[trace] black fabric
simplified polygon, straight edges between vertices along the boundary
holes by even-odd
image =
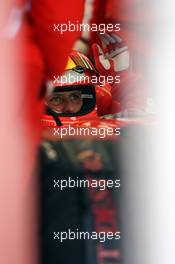
[[[56,161],[49,160],[44,151],[41,147],[40,154],[40,169],[41,191],[41,240],[42,260],[42,264],[74,263],[78,264],[82,264],[83,262],[85,251],[84,246],[84,242],[79,240],[67,240],[62,243],[53,239],[53,232],[66,231],[69,229],[76,230],[77,228],[82,229],[82,219],[81,217],[83,208],[82,201],[82,194],[81,190],[77,191],[76,189],[68,189],[61,191],[53,188],[53,180],[58,177],[61,179],[65,179],[70,175],[74,178],[73,171],[71,168],[63,148],[56,152],[60,158]]]
[[[68,179],[68,176],[75,180],[78,176],[83,179],[90,177],[96,179],[114,179],[120,176],[115,174],[116,170],[116,165],[114,165],[116,161],[114,150],[116,146],[113,141],[101,141],[87,140],[67,140],[60,142],[46,142],[46,148],[43,143],[40,149],[40,169],[41,203],[41,246],[42,264],[70,264],[98,264],[97,253],[97,247],[100,245],[98,241],[88,240],[65,240],[62,244],[58,241],[53,239],[53,232],[67,231],[69,229],[73,230],[86,231],[90,232],[95,231],[95,216],[92,209],[94,202],[88,190],[83,188],[68,188],[62,191],[58,189],[53,188],[53,183],[54,179]],[[77,154],[87,149],[91,149],[95,152],[100,154],[102,159],[103,167],[101,171],[93,171],[84,169],[77,158]],[[102,246],[107,249],[120,250],[120,241],[108,241]],[[115,197],[117,200],[116,206],[118,207],[119,195],[119,191],[115,192]],[[111,197],[115,205],[113,190],[108,195],[108,199]],[[105,263],[120,263],[109,258]],[[119,221],[119,212],[117,212],[117,218],[113,221]],[[104,199],[101,204],[106,203]]]

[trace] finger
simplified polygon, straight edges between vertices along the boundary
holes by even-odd
[[[115,44],[116,43],[116,39],[111,35],[113,34],[110,35],[109,33],[106,33],[105,32],[104,37],[108,43],[108,45],[111,44]]]
[[[110,63],[108,59],[106,59],[103,51],[99,45],[95,44],[93,44],[92,47],[94,57],[96,66],[99,71],[101,67],[99,68],[100,65],[104,67],[102,68],[106,70],[110,69]]]
[[[93,43],[92,48],[93,54],[95,59],[96,58],[100,56],[104,56],[103,50],[101,48],[98,44],[94,44]]]
[[[100,35],[100,37],[101,41],[103,49],[104,49],[105,57],[108,58],[109,58],[110,47],[111,41],[110,43],[111,39],[107,37],[106,38],[106,33],[102,35]]]
[[[113,38],[114,40],[115,38],[115,42],[120,43],[124,40],[118,35],[114,33],[111,33],[111,35]]]
[[[110,43],[108,39],[106,39],[104,35],[106,34],[101,35],[103,34],[101,34],[99,35],[102,45],[103,48],[106,48],[109,44]]]
[[[127,46],[123,46],[125,47],[114,49],[116,50],[112,50],[110,53],[110,57],[112,58],[126,51],[128,51],[128,47]]]
[[[105,57],[108,59],[112,58],[113,56],[112,57],[111,52],[115,50],[116,49],[116,45],[119,43],[116,43],[115,37],[114,39],[110,34],[106,33],[104,34],[101,36],[100,36],[102,43],[106,43],[105,44],[103,48],[105,53]]]

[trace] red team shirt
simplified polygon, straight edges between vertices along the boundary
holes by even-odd
[[[54,25],[72,22],[78,23],[77,21],[90,24],[95,23],[120,23],[122,35],[128,44],[134,59],[134,78],[131,73],[129,79],[127,75],[127,80],[122,81],[121,86],[114,87],[113,91],[113,95],[116,100],[120,100],[125,97],[125,101],[121,102],[122,104],[121,110],[126,109],[132,105],[138,107],[135,103],[131,102],[131,98],[140,95],[139,107],[143,104],[144,109],[144,99],[146,94],[144,86],[136,89],[140,83],[140,73],[137,80],[136,76],[140,67],[140,58],[147,55],[146,41],[147,37],[143,37],[148,28],[146,25],[149,20],[147,15],[148,7],[143,0],[125,0],[121,1],[113,0],[108,1],[102,0],[79,0],[69,2],[42,0],[27,2],[22,0],[13,1],[13,5],[9,9],[9,13],[16,8],[21,9],[22,14],[19,18],[20,22],[14,38],[23,38],[24,44],[24,54],[21,53],[21,61],[25,68],[26,82],[26,98],[28,98],[25,106],[29,114],[32,118],[39,117],[35,113],[42,82],[47,79],[52,79],[54,75],[59,76],[63,71],[66,63],[67,57],[74,43],[80,36],[85,37],[87,41],[91,44],[98,41],[98,37],[96,32],[83,33],[79,32],[65,32],[62,34],[54,30]],[[134,87],[133,91],[140,90],[131,94],[132,82]],[[129,103],[126,103],[127,93],[129,94]],[[139,101],[138,97],[135,101]],[[130,87],[127,90],[126,86]],[[124,82],[124,88],[122,88]]]

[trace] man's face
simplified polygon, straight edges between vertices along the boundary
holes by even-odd
[[[47,101],[47,103],[52,110],[59,113],[71,113],[71,114],[79,112],[83,104],[82,94],[81,91],[77,90],[73,90],[75,91],[70,91],[60,92],[54,93]]]

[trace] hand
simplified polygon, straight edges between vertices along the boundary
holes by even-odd
[[[102,47],[101,47],[97,44],[93,44],[92,46],[95,62],[96,67],[100,74],[104,76],[109,76],[109,75],[114,77],[122,71],[129,69],[129,62],[130,62],[129,58],[129,54],[128,47],[125,42],[120,36],[115,33],[106,33],[102,35],[100,35],[101,43],[102,43]]]

